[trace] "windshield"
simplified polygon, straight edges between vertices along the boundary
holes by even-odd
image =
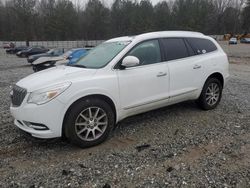
[[[74,51],[70,50],[61,55],[65,58],[68,58],[72,53]]]
[[[105,66],[106,65],[120,52],[130,43],[130,41],[126,41],[124,42],[105,42],[101,44],[95,48],[89,51],[86,56],[83,57],[74,64],[74,66],[78,67],[95,68],[100,68]]]
[[[55,52],[54,51],[56,50],[52,49],[48,51],[47,54],[51,54]]]

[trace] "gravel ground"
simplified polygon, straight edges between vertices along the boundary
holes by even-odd
[[[229,46],[225,43],[221,44],[229,55],[231,64],[230,66],[231,78],[226,88],[220,105],[213,111],[202,111],[192,102],[187,102],[146,113],[129,118],[119,123],[108,141],[98,146],[87,149],[81,149],[71,145],[59,139],[46,141],[28,138],[15,127],[9,112],[9,86],[32,72],[31,67],[27,66],[26,60],[7,55],[0,51],[0,162],[0,187],[106,187],[227,187],[250,188],[250,51],[250,45]]]

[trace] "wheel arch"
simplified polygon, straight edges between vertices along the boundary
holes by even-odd
[[[103,100],[109,104],[112,109],[114,113],[115,119],[115,123],[117,119],[117,112],[115,104],[111,98],[105,95],[101,94],[89,94],[91,95],[87,95],[80,98],[74,101],[67,109],[65,113],[63,118],[61,134],[63,138],[66,138],[65,131],[64,132],[65,128],[65,121],[69,113],[71,108],[79,101],[84,99],[93,97],[98,98],[102,100]]]
[[[222,74],[218,72],[215,72],[213,73],[209,76],[208,77],[206,80],[206,81],[211,78],[217,78],[221,83],[223,88],[224,86],[224,81],[225,83],[224,79],[223,74]]]

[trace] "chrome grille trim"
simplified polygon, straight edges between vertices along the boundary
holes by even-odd
[[[11,97],[12,105],[15,107],[17,107],[21,105],[27,93],[27,90],[16,85],[12,87],[14,88],[13,89],[12,92],[13,90]]]

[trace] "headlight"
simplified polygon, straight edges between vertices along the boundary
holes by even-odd
[[[66,82],[68,83],[64,83],[48,87],[43,89],[37,90],[33,92],[31,92],[28,98],[28,101],[26,102],[31,103],[37,104],[39,105],[44,104],[48,102],[56,97],[65,91],[71,84],[70,82]]]

